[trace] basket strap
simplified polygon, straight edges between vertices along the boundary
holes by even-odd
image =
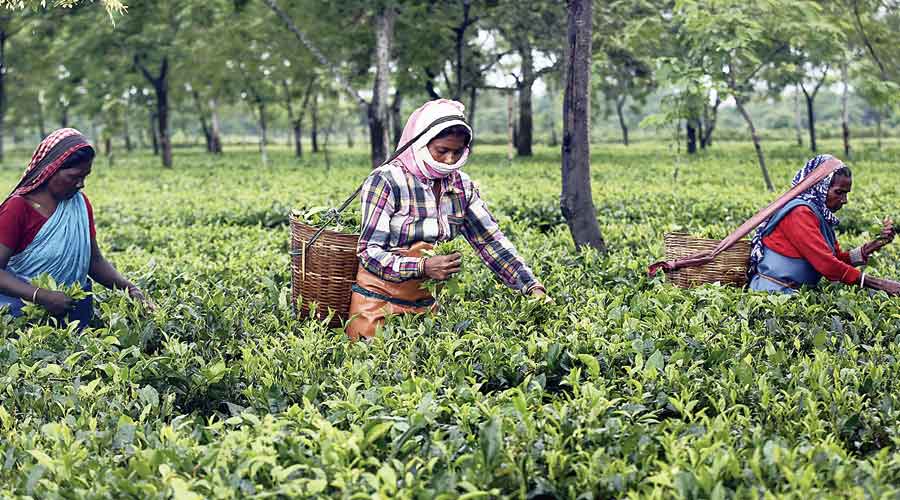
[[[709,263],[719,254],[729,248],[769,218],[790,201],[845,165],[841,161],[835,158],[831,158],[816,169],[801,182],[753,216],[719,243],[716,248],[711,251],[694,254],[678,260],[656,262],[648,267],[648,276],[654,276],[660,270],[668,272],[687,267],[694,267]]]
[[[392,162],[424,135],[435,127],[441,124],[452,121],[461,121],[468,125],[463,115],[449,115],[437,119],[430,124],[418,134],[400,147],[385,161],[377,168],[379,168]],[[313,235],[310,240],[304,247],[304,251],[314,244],[324,230],[336,220],[340,215],[360,193],[365,184],[365,180],[337,209],[331,210],[327,219],[322,225]]]

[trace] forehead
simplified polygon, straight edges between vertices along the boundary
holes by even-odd
[[[465,136],[457,134],[452,134],[443,137],[432,139],[428,144],[429,146],[438,147],[442,147],[454,149],[464,147],[466,140]]]
[[[852,185],[852,178],[845,176],[836,176],[832,179],[831,188],[836,189],[849,190]]]
[[[64,169],[60,169],[57,173],[62,173],[66,175],[75,176],[79,176],[86,175],[90,174],[92,167],[92,161],[86,161]]]

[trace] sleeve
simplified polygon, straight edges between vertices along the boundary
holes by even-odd
[[[518,254],[514,246],[502,232],[486,204],[481,198],[477,188],[472,184],[467,197],[467,207],[465,221],[462,228],[463,235],[482,260],[501,281],[511,288],[527,293],[536,288],[544,288],[524,261]]]
[[[813,267],[827,279],[831,281],[837,281],[848,284],[854,284],[859,282],[861,272],[847,263],[833,253],[821,232],[818,219],[810,209],[805,207],[798,207],[786,216],[780,225],[791,242],[803,258],[809,262]],[[839,251],[839,246],[835,249]]]
[[[396,197],[392,186],[382,173],[373,173],[364,185],[360,194],[362,206],[362,226],[358,246],[358,255],[360,263],[366,270],[387,281],[400,282],[424,276],[424,258],[416,257],[402,257],[385,249],[390,245],[390,221],[395,209]]]
[[[83,194],[83,198],[85,202],[88,215],[90,232],[90,236],[92,241],[96,240],[96,232],[94,220],[93,209],[91,204],[87,196]]]
[[[0,244],[1,244],[14,251],[19,247],[24,235],[25,215],[24,209],[26,208],[21,198],[13,197],[0,206]]]

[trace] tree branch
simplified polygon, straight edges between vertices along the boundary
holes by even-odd
[[[276,15],[281,18],[287,27],[321,64],[329,70],[341,88],[351,96],[364,109],[368,107],[368,102],[360,96],[356,90],[347,82],[336,68],[324,54],[311,42],[306,33],[299,29],[292,19],[284,10],[280,8],[275,0],[263,0]]]
[[[887,72],[885,67],[881,60],[878,56],[867,35],[862,24],[859,9],[859,4],[858,0],[854,0],[852,1],[855,22],[858,31],[869,53],[879,68],[883,80],[887,80]]]

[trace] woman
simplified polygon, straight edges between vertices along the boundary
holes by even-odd
[[[793,293],[803,285],[815,287],[823,276],[828,280],[885,291],[891,294],[900,294],[900,283],[863,275],[856,267],[866,264],[870,255],[892,241],[894,235],[893,222],[889,219],[885,220],[882,234],[874,240],[848,252],[842,252],[833,230],[839,221],[835,215],[847,202],[852,186],[852,173],[848,167],[843,166],[791,201],[759,227],[752,243],[750,270],[751,274],[750,288],[754,290],[787,293]],[[794,177],[792,185],[796,186],[814,170],[832,157],[828,155],[819,155],[808,162]]]
[[[461,254],[427,257],[422,253],[436,244],[463,235],[494,274],[509,287],[533,296],[545,296],[545,289],[500,230],[471,179],[459,169],[467,162],[473,134],[463,115],[464,106],[458,102],[440,99],[426,103],[410,116],[402,134],[398,151],[392,160],[372,172],[361,190],[362,228],[358,246],[360,266],[351,302],[351,321],[347,334],[354,339],[372,337],[386,314],[426,312],[436,307],[434,299],[421,285],[425,279],[446,280],[461,269]]]
[[[31,302],[43,307],[56,317],[78,322],[82,329],[92,318],[92,296],[76,302],[62,292],[39,288],[29,282],[45,272],[59,284],[70,285],[78,283],[87,291],[92,287],[89,277],[110,288],[120,288],[152,308],[138,287],[120,275],[101,253],[96,242],[92,208],[86,196],[81,192],[85,179],[91,172],[94,150],[85,137],[75,129],[65,128],[56,131],[42,141],[36,150],[22,179],[0,207],[0,308],[5,306],[13,316],[21,316],[24,302]]]

